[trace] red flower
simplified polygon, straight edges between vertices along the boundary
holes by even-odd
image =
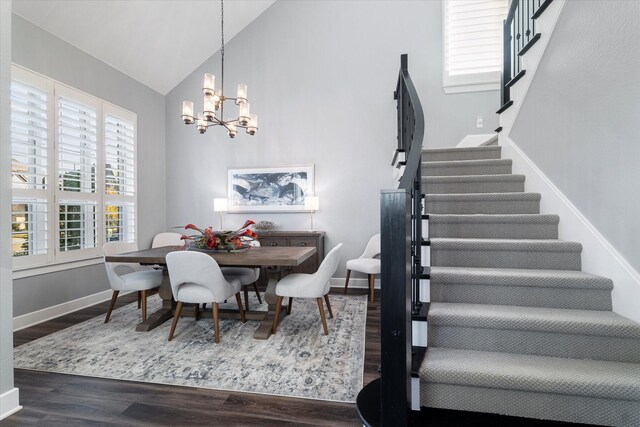
[[[193,224],[190,223],[188,224],[183,228],[187,229],[191,229],[199,231],[201,231],[198,227]]]
[[[186,240],[190,238],[189,237],[185,235],[182,235],[180,239],[182,240]]]
[[[255,222],[251,220],[246,220],[246,221],[242,227],[240,228],[245,228],[251,225],[255,224]]]

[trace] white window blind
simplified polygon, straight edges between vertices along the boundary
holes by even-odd
[[[96,211],[96,203],[88,201],[77,201],[60,201],[59,206],[59,250],[62,252],[84,249],[88,249],[96,247],[97,234]]]
[[[95,258],[100,256],[102,243],[113,240],[137,242],[136,160],[137,118],[135,114],[46,77],[14,65],[12,69],[11,103],[12,185],[12,248],[14,271]]]
[[[502,26],[508,10],[508,0],[443,0],[443,26],[444,86],[467,85],[473,85],[487,83],[499,83],[499,74],[502,68]],[[475,90],[486,90],[490,88],[485,88]]]
[[[12,187],[28,189],[47,189],[48,153],[48,99],[46,90],[14,80],[11,86],[11,133],[12,155]]]
[[[58,103],[58,144],[57,149],[59,156],[58,174],[60,190],[67,191],[95,193],[96,189],[97,147],[97,112],[94,108],[64,97],[60,97]]]
[[[107,194],[113,194],[133,196],[135,189],[134,185],[135,175],[135,129],[132,121],[120,118],[110,114],[105,114],[105,190]]]
[[[105,220],[106,224],[105,229],[106,232],[105,239],[108,243],[110,241],[135,242],[135,207],[134,203],[121,202],[119,203],[107,203],[105,206]]]

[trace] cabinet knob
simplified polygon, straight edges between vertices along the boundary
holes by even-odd
[[[277,246],[277,243],[276,242],[272,242],[271,241],[270,246]]]
[[[307,243],[306,242],[302,242],[298,245],[301,246],[307,246]]]

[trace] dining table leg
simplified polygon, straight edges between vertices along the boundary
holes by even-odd
[[[259,326],[254,333],[254,339],[267,340],[272,334],[272,329],[273,323],[276,313],[276,309],[277,297],[275,291],[276,284],[281,278],[289,272],[289,269],[279,268],[277,271],[269,273],[269,278],[266,291],[265,292],[265,300],[268,306],[268,312],[261,321]],[[284,317],[286,310],[281,310],[277,324]]]

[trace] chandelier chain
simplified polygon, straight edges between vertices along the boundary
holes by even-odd
[[[224,48],[225,44],[224,37],[224,0],[221,0],[221,69],[221,93],[224,94]]]

